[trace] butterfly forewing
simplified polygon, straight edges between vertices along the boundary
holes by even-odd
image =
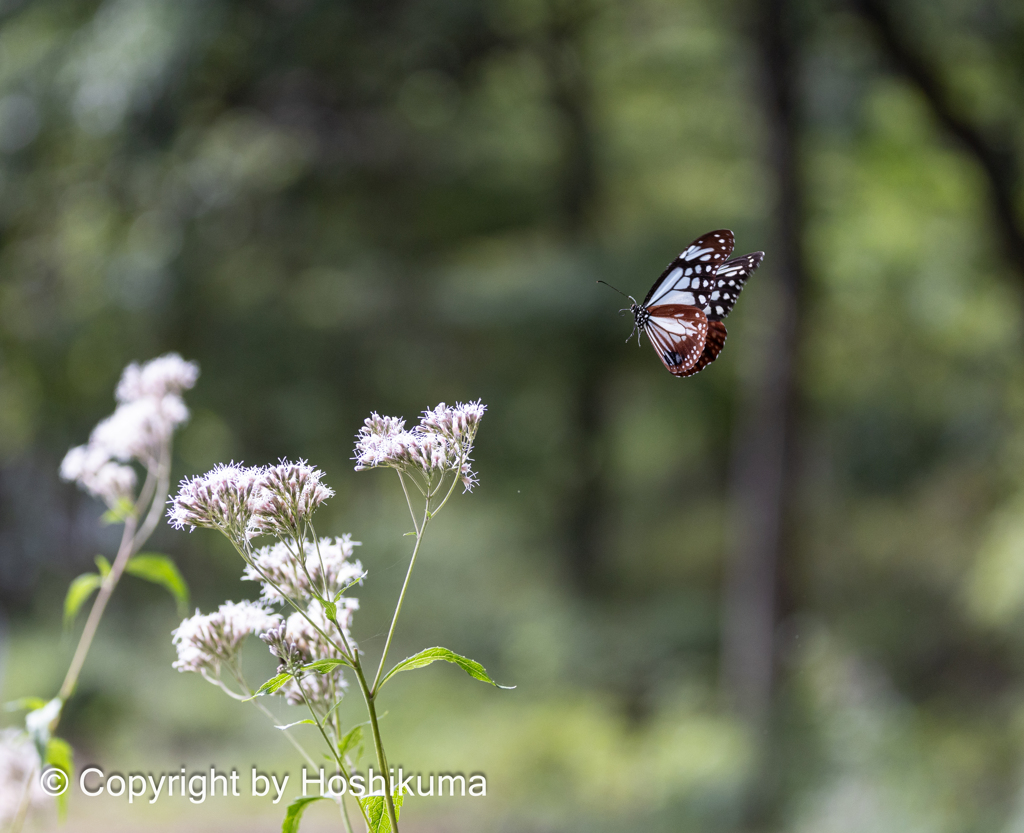
[[[734,233],[724,228],[706,234],[696,240],[674,260],[653,285],[644,300],[643,306],[648,307],[655,305],[674,304],[698,305],[695,291],[710,287],[719,268],[732,252],[734,245]]]
[[[757,252],[729,260],[721,265],[706,287],[697,292],[698,299],[709,320],[722,320],[729,314],[746,280],[759,265],[764,257],[764,252]]]
[[[708,321],[701,309],[692,306],[677,304],[653,306],[647,309],[649,317],[644,325],[645,332],[666,368],[676,376],[689,375],[690,370],[702,357],[708,332]]]

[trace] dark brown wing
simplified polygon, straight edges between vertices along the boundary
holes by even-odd
[[[710,320],[722,320],[729,314],[746,280],[760,264],[764,256],[764,252],[755,252],[750,254],[728,260],[719,267],[717,273],[697,292],[697,299]]]
[[[708,324],[708,330],[702,354],[691,368],[684,373],[675,374],[681,376],[689,376],[697,373],[717,358],[723,347],[727,337],[727,331],[722,321],[710,320]]]
[[[708,332],[708,320],[700,309],[687,305],[671,304],[654,306],[648,309],[649,317],[644,325],[644,330],[656,352],[667,369],[676,376],[689,375],[691,369],[702,357]]]
[[[720,229],[706,233],[689,245],[667,268],[653,285],[644,300],[643,305],[696,304],[691,291],[711,282],[718,269],[730,255],[734,247],[734,235],[730,230]]]

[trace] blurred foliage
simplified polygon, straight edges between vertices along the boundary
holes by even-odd
[[[480,769],[491,779],[487,805],[438,809],[444,825],[510,830],[731,830],[755,748],[718,693],[717,671],[731,435],[739,391],[759,365],[748,346],[772,322],[770,213],[777,184],[769,167],[751,4],[684,0],[246,0],[5,0],[0,12],[0,588],[10,630],[3,697],[47,693],[70,646],[53,655],[64,588],[117,533],[96,523],[101,508],[56,478],[59,458],[113,408],[111,391],[124,364],[174,349],[203,367],[175,467],[183,477],[229,459],[263,464],[285,455],[315,461],[338,493],[319,531],[354,533],[370,573],[355,630],[367,651],[377,650],[406,559],[401,494],[385,474],[351,472],[352,436],[371,409],[410,417],[439,401],[482,397],[489,407],[478,441],[479,491],[458,500],[428,540],[396,646],[405,655],[437,643],[474,657],[517,692],[478,691],[453,670],[433,669],[425,695],[396,679],[390,731],[410,767]],[[842,4],[797,3],[800,45],[801,151],[809,204],[804,245],[811,278],[800,339],[799,380],[804,416],[782,620],[776,829],[800,831],[1013,830],[1024,824],[1024,366],[1021,362],[1021,282],[993,234],[988,192],[975,162],[940,129],[918,91],[889,70],[868,28]],[[170,671],[173,607],[159,589],[135,581],[121,588],[66,725],[80,751],[127,768],[136,759],[173,769],[181,756],[288,759],[288,747],[206,684]],[[641,297],[666,262],[700,232],[732,227],[740,250],[769,253],[729,320],[730,342],[712,368],[684,382],[669,377],[649,350],[621,344],[631,327],[600,278]],[[893,13],[933,62],[964,115],[1024,153],[1024,8],[1010,1],[892,0]],[[175,556],[202,610],[253,590],[236,582],[241,564],[214,536],[160,531],[155,546]],[[595,530],[583,581],[571,544],[573,511]]]

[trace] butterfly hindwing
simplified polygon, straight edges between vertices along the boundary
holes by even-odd
[[[653,285],[644,300],[643,306],[684,304],[697,306],[697,300],[693,291],[710,287],[718,269],[732,252],[735,243],[733,233],[725,228],[706,233],[697,239],[674,260]]]
[[[676,376],[690,375],[691,369],[702,357],[709,329],[707,318],[699,308],[690,305],[673,304],[669,305],[658,305],[648,308],[649,317],[644,325],[644,330],[656,352],[667,369]]]
[[[701,306],[709,320],[720,321],[729,314],[747,278],[760,264],[764,256],[764,252],[757,252],[731,259],[720,265],[717,271],[706,287],[702,287],[696,294],[696,299]]]
[[[681,376],[687,376],[694,375],[716,359],[723,348],[727,335],[726,329],[722,321],[708,320],[708,331],[703,352],[691,369],[684,373],[675,374]]]

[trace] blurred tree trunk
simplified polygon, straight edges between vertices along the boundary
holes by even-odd
[[[578,593],[591,594],[601,586],[602,564],[601,550],[602,524],[607,502],[602,453],[606,422],[603,393],[607,352],[606,339],[587,321],[576,323],[572,349],[568,356],[568,383],[571,388],[570,397],[569,476],[561,502],[563,546],[566,576]],[[591,224],[597,190],[597,176],[591,108],[591,91],[579,44],[590,16],[589,3],[576,0],[550,0],[547,7],[548,23],[542,50],[552,105],[560,120],[560,160],[556,195],[560,226],[569,244],[583,248],[590,244]]]
[[[769,304],[762,313],[769,322],[759,338],[749,343],[734,451],[732,478],[732,537],[724,600],[722,669],[724,682],[734,704],[757,738],[766,737],[772,704],[779,581],[789,478],[793,468],[796,398],[795,369],[805,271],[802,252],[804,202],[802,176],[799,167],[799,121],[796,76],[798,58],[792,4],[786,0],[766,0],[758,5],[755,35],[759,50],[768,141],[767,158],[774,177],[775,203],[763,278],[770,287]]]
[[[941,81],[938,73],[904,34],[905,29],[894,20],[887,5],[881,0],[851,0],[854,9],[872,28],[886,56],[896,70],[915,86],[923,96],[938,123],[950,134],[958,139],[964,149],[972,155],[982,170],[988,186],[995,228],[1007,255],[1020,277],[1024,279],[1024,235],[1016,203],[1020,182],[1019,165],[1012,148],[1012,135],[1000,140],[958,113]]]

